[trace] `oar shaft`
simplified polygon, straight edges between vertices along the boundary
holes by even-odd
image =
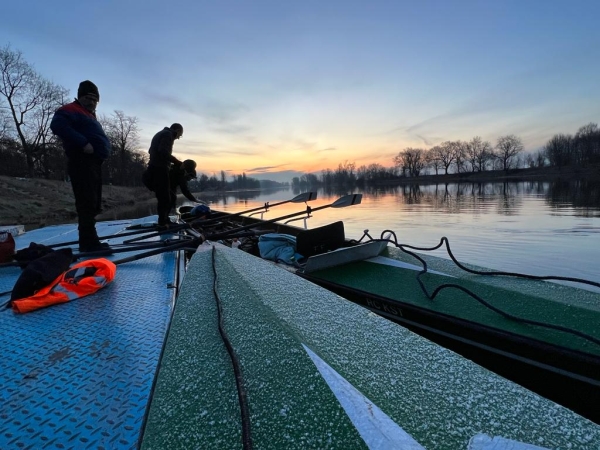
[[[117,238],[148,233],[153,233],[152,236],[158,236],[162,234],[171,233],[177,231],[182,230],[189,227],[189,225],[184,223],[185,224],[179,224],[168,229],[169,230],[158,231],[156,226],[120,233],[104,236],[99,237],[99,240],[104,240],[113,238]],[[80,241],[76,240],[74,241],[64,242],[55,244],[51,244],[46,247],[55,248],[63,246],[74,245]]]
[[[172,245],[147,252],[141,253],[117,260],[112,262],[116,265],[123,264],[123,263],[135,261],[148,257],[160,254],[171,251],[181,250],[188,247],[196,247],[202,243],[202,238],[198,238],[193,240],[187,240]]]
[[[262,206],[239,212],[235,213],[217,213],[212,217],[208,219],[193,219],[189,222],[199,226],[205,226],[216,222],[225,217],[238,217],[244,214],[262,210],[267,211],[269,208],[289,203],[293,203],[306,202],[314,200],[318,197],[316,192],[305,192],[291,199],[270,204],[267,202]]]
[[[276,218],[268,220],[262,220],[256,223],[231,229],[220,233],[216,233],[212,235],[207,235],[207,239],[215,240],[222,239],[233,234],[263,225],[269,224],[306,214],[309,216],[313,212],[332,207],[335,208],[340,208],[350,206],[361,203],[362,194],[350,194],[340,198],[333,203],[313,208],[307,206],[305,211],[301,211]]]
[[[312,212],[320,210],[331,207],[333,205],[324,205],[319,207],[313,208],[307,206],[306,210],[290,214],[280,217],[268,220],[261,221],[256,223],[231,229],[223,232],[212,235],[207,235],[207,239],[213,240],[217,240],[231,235],[232,234],[251,229],[260,226],[274,223],[279,221],[284,220],[306,214],[310,215]]]

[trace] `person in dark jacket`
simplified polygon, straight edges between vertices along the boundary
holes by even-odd
[[[95,226],[95,216],[101,211],[102,183],[101,167],[103,163],[110,155],[111,147],[109,140],[95,114],[96,107],[100,99],[98,88],[93,82],[86,80],[79,84],[77,97],[73,102],[63,106],[56,111],[52,119],[50,126],[54,134],[60,138],[68,160],[67,168],[75,198],[75,204],[78,217],[79,243],[80,252],[103,251],[111,252],[108,244],[100,243]]]
[[[169,177],[170,175],[170,201],[171,209],[176,208],[177,196],[177,188],[179,187],[183,195],[190,201],[196,203],[201,203],[189,190],[187,182],[195,178],[196,178],[196,162],[192,160],[186,160],[179,165],[173,165],[170,170]]]
[[[171,224],[169,217],[169,213],[171,208],[170,168],[171,164],[179,166],[182,164],[179,160],[172,155],[174,141],[183,135],[183,129],[182,125],[178,123],[174,123],[170,127],[166,127],[155,135],[152,140],[149,150],[150,158],[148,167],[143,176],[143,182],[150,190],[154,191],[157,199],[158,226],[167,226]]]

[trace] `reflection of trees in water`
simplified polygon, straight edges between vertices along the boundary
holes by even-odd
[[[402,196],[406,204],[429,204],[437,210],[452,213],[457,213],[473,210],[484,212],[493,206],[499,214],[508,215],[518,214],[522,201],[523,196],[546,196],[548,203],[554,207],[573,207],[583,209],[582,215],[597,215],[600,208],[600,181],[589,180],[580,180],[552,182],[544,181],[469,183],[454,183],[431,185],[416,185],[404,186],[400,189],[390,192]]]
[[[560,208],[566,204],[579,209],[579,213],[584,216],[598,216],[600,205],[600,181],[587,179],[583,180],[560,181],[551,183],[546,195],[546,199],[549,205],[555,208]]]
[[[350,189],[340,186],[326,186],[321,189],[326,197],[340,197],[355,192],[355,190],[354,189]]]
[[[360,190],[350,190],[335,188],[319,189],[319,195],[337,197],[358,191],[363,193],[374,199],[392,196],[407,205],[426,205],[439,212],[454,213],[476,211],[481,214],[491,211],[503,215],[512,215],[519,214],[523,197],[545,197],[549,205],[557,208],[564,207],[576,207],[585,216],[598,216],[600,212],[600,181],[578,180],[561,182],[539,181],[497,182],[431,184],[424,185],[414,184],[388,186],[366,187]],[[301,190],[294,190],[294,195],[298,194]]]
[[[497,213],[505,215],[512,215],[517,213],[521,205],[520,196],[522,189],[517,183],[450,183],[427,187],[424,196],[437,210],[449,213],[458,213],[472,211],[482,213],[494,209]]]
[[[530,189],[540,189],[538,182],[526,187],[521,183],[497,182],[495,183],[453,183],[420,185],[414,184],[391,188],[380,188],[365,191],[372,196],[393,195],[401,196],[407,205],[429,205],[438,212],[455,213],[470,211],[484,212],[493,208],[497,212],[504,215],[510,215],[517,214],[521,204],[520,197]]]
[[[420,186],[417,184],[408,185],[402,186],[402,195],[404,196],[406,204],[420,204],[423,196],[421,192]]]
[[[271,195],[277,192],[282,191],[290,191],[287,187],[285,189],[281,189],[275,188],[255,190],[235,191],[223,193],[220,198],[223,204],[227,204],[232,199],[235,201],[242,201],[245,205],[248,200],[253,200],[263,196]],[[294,196],[300,193],[300,189],[293,189]]]

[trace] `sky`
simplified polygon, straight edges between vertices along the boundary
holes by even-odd
[[[232,1],[174,0],[165,3],[148,0],[58,0],[5,2],[0,12],[0,46],[17,50],[44,77],[76,93],[79,82],[88,78],[98,85],[101,98],[97,113],[108,115],[118,110],[138,119],[141,150],[146,151],[154,134],[175,121],[184,125],[184,136],[174,144],[175,157],[196,160],[199,173],[245,174],[254,178],[287,181],[304,173],[318,173],[344,163],[393,165],[393,157],[407,147],[428,149],[446,140],[470,140],[477,135],[495,144],[498,137],[513,134],[521,138],[527,151],[536,152],[556,133],[574,134],[582,125],[600,122],[600,0],[573,0],[464,1],[452,0],[389,1],[317,0]]]

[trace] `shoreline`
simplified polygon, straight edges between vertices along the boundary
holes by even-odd
[[[4,195],[0,196],[0,225],[24,225],[27,230],[65,223],[75,223],[77,219],[74,198],[70,182],[32,178],[20,178],[0,176],[0,190]],[[398,180],[383,180],[364,186],[355,186],[361,190],[370,187],[388,187],[408,185],[427,185],[459,183],[536,182],[577,181],[595,181],[600,179],[600,165],[584,168],[561,168],[517,169],[507,172],[500,171],[479,173],[467,173],[443,175],[428,175]],[[97,221],[127,219],[156,214],[156,200],[153,193],[144,187],[131,187],[103,185],[102,204],[103,211],[97,216]],[[235,191],[207,191],[196,194],[207,200],[229,194]],[[180,193],[178,198],[184,197]]]

